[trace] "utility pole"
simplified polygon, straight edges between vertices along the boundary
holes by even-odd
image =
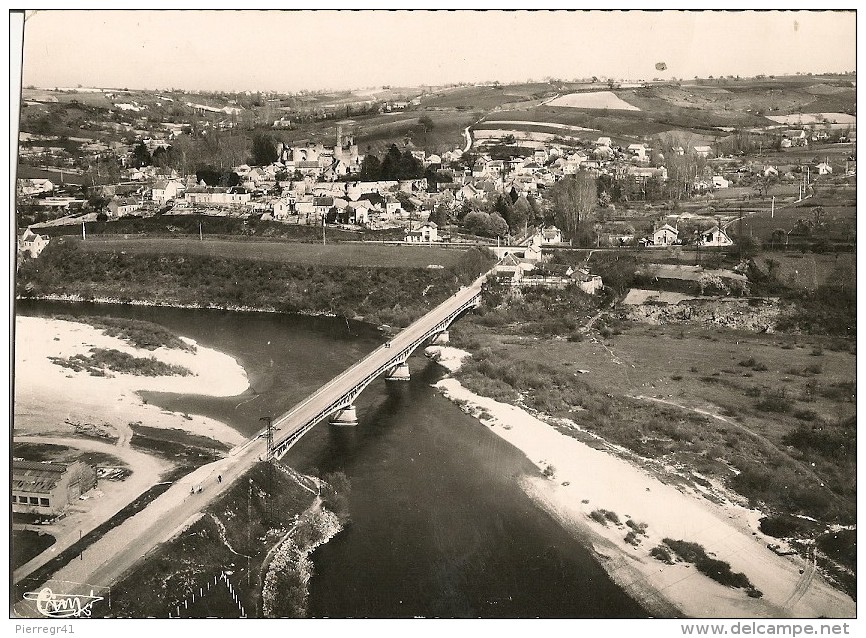
[[[771,202],[771,219],[775,218],[774,217],[774,212],[775,196],[773,196]]]
[[[203,223],[199,222],[200,240],[201,241],[203,241],[202,224]]]

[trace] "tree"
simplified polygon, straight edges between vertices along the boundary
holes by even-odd
[[[487,235],[489,227],[489,214],[482,211],[474,211],[468,213],[463,220],[463,224],[467,231],[476,235]]]
[[[771,240],[773,248],[777,248],[785,241],[786,237],[786,231],[782,228],[777,228],[772,231],[771,236]]]
[[[431,131],[435,128],[435,124],[430,116],[425,114],[418,118],[418,124],[422,127],[425,133],[429,133]]]
[[[262,133],[258,133],[254,135],[252,145],[252,153],[251,164],[258,166],[264,166],[269,165],[277,161],[278,157],[276,145],[273,139],[270,135]]]
[[[376,155],[368,153],[362,161],[359,176],[362,181],[377,181],[380,179],[382,171],[382,166],[380,161]]]
[[[429,220],[438,226],[443,227],[449,224],[451,215],[452,214],[450,206],[445,202],[439,202],[430,215]]]
[[[139,141],[133,148],[133,161],[137,167],[142,167],[151,165],[152,161],[152,158],[150,153],[143,141]]]
[[[506,221],[497,213],[495,212],[490,214],[488,220],[488,231],[489,236],[504,237],[509,233],[509,227]]]
[[[819,205],[814,207],[812,211],[813,232],[820,232],[820,231],[824,225],[826,217],[826,213],[824,207]]]
[[[581,171],[573,176],[567,176],[555,184],[551,189],[554,217],[556,224],[563,232],[566,237],[573,238],[577,236],[583,224],[587,223],[597,203],[597,190],[594,176],[587,171]]]

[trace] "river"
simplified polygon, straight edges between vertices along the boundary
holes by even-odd
[[[611,581],[591,553],[523,493],[518,478],[538,471],[525,456],[431,388],[445,370],[420,355],[410,359],[412,382],[376,381],[357,400],[359,425],[351,428],[318,424],[283,459],[304,473],[344,472],[351,480],[350,521],[345,530],[313,554],[315,573],[310,582],[309,612],[314,617],[456,617],[519,618],[646,617],[646,612]],[[276,417],[382,342],[382,334],[368,325],[342,319],[257,313],[46,302],[19,302],[18,313],[32,315],[93,315],[145,319],[237,358],[247,371],[252,389],[239,397],[213,398],[147,392],[146,399],[164,408],[218,418],[247,435],[262,428],[261,417]]]

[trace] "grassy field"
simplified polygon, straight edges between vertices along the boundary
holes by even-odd
[[[642,455],[702,476],[719,480],[770,512],[802,513],[823,520],[853,520],[855,501],[850,477],[853,470],[853,446],[844,453],[831,447],[822,451],[808,437],[838,435],[847,431],[855,414],[853,395],[856,362],[847,342],[821,337],[757,334],[739,331],[617,323],[607,338],[545,339],[483,328],[476,321],[459,323],[452,331],[452,339],[476,352],[488,352],[497,370],[469,369],[470,375],[492,374],[484,389],[508,400],[519,390],[527,404],[552,414],[569,417],[587,429]],[[787,492],[770,487],[785,484]]]
[[[821,197],[810,198],[798,204],[780,207],[778,205],[771,218],[770,210],[763,210],[743,218],[742,228],[745,235],[751,235],[765,241],[769,241],[774,230],[781,229],[787,233],[793,229],[799,219],[812,220],[814,216],[814,207],[821,205],[825,210],[823,230],[807,239],[814,242],[821,238],[842,241],[853,241],[855,237],[857,216],[856,202],[834,196],[829,198]],[[801,241],[806,238],[790,235],[789,242]],[[730,228],[739,233],[739,221]]]
[[[841,277],[850,282],[851,287],[856,287],[856,255],[852,253],[832,254],[828,255],[809,253],[778,252],[780,253],[767,253],[755,258],[756,265],[765,273],[770,271],[769,262],[775,262],[772,267],[774,273],[778,280],[790,288],[798,290],[813,290],[821,285],[832,282]]]
[[[260,261],[312,265],[386,267],[425,267],[432,264],[437,264],[447,267],[457,263],[464,251],[460,250],[420,246],[349,244],[324,245],[259,241],[253,242],[212,239],[203,241],[193,238],[135,238],[125,239],[112,237],[86,240],[77,243],[82,250],[90,252],[124,252],[128,254],[154,254],[199,255],[224,258],[242,258]]]

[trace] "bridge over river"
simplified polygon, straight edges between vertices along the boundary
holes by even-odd
[[[332,424],[356,424],[354,400],[372,381],[384,373],[389,380],[409,380],[409,371],[406,362],[409,356],[426,341],[443,335],[447,337],[447,329],[462,313],[480,304],[481,286],[486,277],[480,277],[470,286],[463,288],[454,295],[403,330],[394,338],[336,377],[273,422],[273,431],[279,434],[271,448],[271,453],[279,459],[314,425],[330,415]]]
[[[409,380],[407,358],[422,344],[447,333],[448,328],[463,312],[480,304],[481,288],[486,274],[462,289],[402,331],[391,340],[336,377],[274,421],[269,429],[278,436],[271,442],[266,430],[230,452],[228,456],[201,467],[180,479],[145,508],[102,536],[75,558],[55,572],[44,585],[35,586],[24,600],[13,601],[13,615],[20,617],[44,617],[38,606],[51,606],[51,601],[37,601],[39,591],[53,600],[68,601],[78,596],[100,595],[99,605],[110,604],[110,586],[147,554],[194,522],[205,508],[261,459],[273,456],[280,458],[311,428],[329,416],[336,423],[355,423],[354,400],[371,382],[382,374],[393,380]],[[25,578],[29,572],[19,571],[13,576],[16,583]],[[93,615],[98,616],[104,611],[95,607]]]

